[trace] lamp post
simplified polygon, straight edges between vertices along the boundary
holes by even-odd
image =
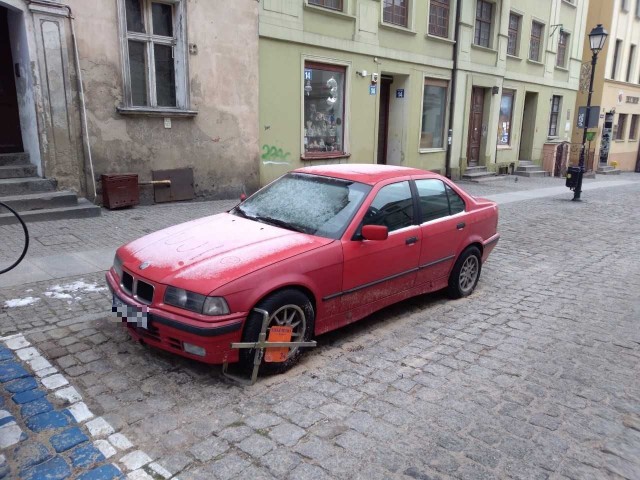
[[[590,116],[590,111],[593,88],[594,77],[598,54],[602,49],[605,43],[608,33],[600,23],[589,33],[590,48],[592,52],[591,71],[588,95],[586,109],[586,119],[583,130],[582,146],[579,161],[579,170],[577,184],[574,193],[573,201],[580,201],[582,185],[582,181],[585,168],[585,152],[587,137],[587,132]]]

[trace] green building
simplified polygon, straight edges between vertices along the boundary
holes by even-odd
[[[447,172],[450,115],[454,113],[449,164],[452,176],[460,175],[471,166],[485,167],[491,172],[524,159],[540,162],[544,143],[569,139],[581,63],[586,3],[578,0],[516,0],[510,1],[462,0],[456,29],[456,2],[447,0],[262,0],[259,13],[260,87],[260,168],[262,185],[295,168],[320,163],[384,163]],[[452,94],[455,108],[450,108]],[[459,42],[454,41],[457,29]]]

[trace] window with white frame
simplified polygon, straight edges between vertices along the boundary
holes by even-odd
[[[185,0],[118,0],[121,17],[124,86],[125,90],[124,101],[125,107],[152,109],[188,109],[185,24]]]

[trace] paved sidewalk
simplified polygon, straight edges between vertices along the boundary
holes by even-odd
[[[7,274],[0,276],[0,288],[17,286],[40,281],[60,279],[73,276],[90,274],[108,270],[112,264],[116,249],[121,245],[153,231],[178,223],[228,210],[236,204],[236,199],[223,201],[197,202],[137,207],[129,210],[113,211],[103,210],[103,217],[87,219],[37,223],[29,225],[31,232],[31,246],[27,257],[18,267]],[[460,183],[471,194],[485,196],[501,205],[514,202],[563,195],[570,199],[573,194],[563,185],[564,179],[512,177],[498,177],[489,184]],[[8,248],[4,253],[0,250],[0,265],[5,265],[18,256],[22,239],[21,232],[17,226],[7,227],[0,226],[0,235],[8,240]],[[640,174],[627,174],[615,180],[601,178],[585,181],[583,198],[588,201],[587,192],[603,188],[613,188],[640,182]]]

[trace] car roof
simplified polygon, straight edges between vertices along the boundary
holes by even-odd
[[[335,164],[333,165],[323,165],[296,169],[294,172],[312,174],[350,180],[371,185],[373,185],[380,181],[392,178],[409,176],[414,175],[429,175],[435,178],[439,176],[434,173],[419,169],[401,166],[370,164]]]

